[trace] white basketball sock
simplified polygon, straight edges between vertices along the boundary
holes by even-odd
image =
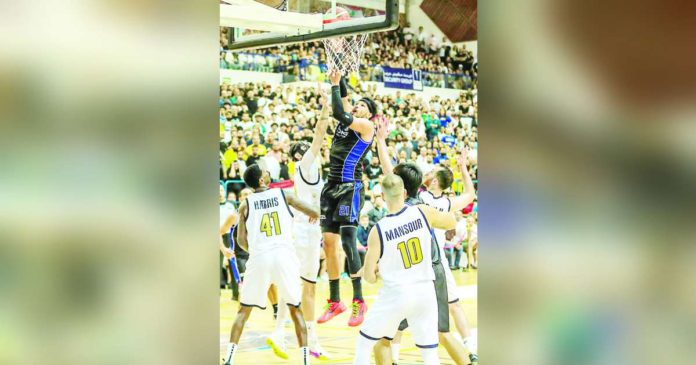
[[[231,343],[229,343],[227,349],[227,355],[225,359],[225,362],[230,362],[228,363],[233,364],[233,359],[235,354],[238,347],[237,344]]]
[[[472,353],[474,352],[473,345],[470,336],[465,338],[464,337],[463,342],[464,346]]]
[[[398,363],[399,357],[400,344],[398,343],[392,343],[391,346],[392,362],[394,363]]]
[[[308,339],[308,343],[311,345],[317,344],[318,340],[315,329],[315,322],[313,321],[307,321],[306,324]]]
[[[370,365],[370,359],[373,348],[376,341],[368,339],[361,335],[358,335],[358,337],[353,365]]]
[[[310,353],[308,347],[302,347],[300,348],[301,364],[304,365],[309,365],[310,363]]]
[[[276,324],[275,333],[284,333],[285,322],[287,315],[288,311],[287,304],[283,299],[284,298],[280,297],[278,303],[278,310]]]
[[[425,365],[440,365],[440,363],[438,355],[437,348],[421,348],[420,350],[423,358],[424,364]]]

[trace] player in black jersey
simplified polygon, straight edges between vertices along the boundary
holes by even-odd
[[[331,93],[333,117],[338,121],[330,150],[330,169],[327,183],[321,193],[321,215],[320,220],[324,243],[330,284],[330,297],[324,313],[316,322],[323,323],[335,317],[348,308],[340,301],[339,284],[339,265],[337,243],[339,236],[347,258],[348,270],[351,275],[353,290],[352,312],[348,324],[355,327],[362,323],[367,308],[362,297],[361,286],[361,279],[358,274],[361,264],[356,245],[357,239],[357,226],[359,214],[364,202],[364,187],[361,182],[362,174],[362,162],[373,141],[375,129],[372,119],[377,116],[377,106],[370,98],[364,97],[353,106],[349,102],[345,83],[339,71],[331,70],[329,76],[332,85]]]

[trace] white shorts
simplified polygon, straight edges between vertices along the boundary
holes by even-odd
[[[285,302],[298,308],[301,300],[301,287],[299,277],[299,262],[294,252],[290,249],[280,249],[270,253],[257,254],[251,255],[247,262],[244,280],[240,295],[240,304],[243,306],[250,306],[257,307],[262,309],[266,309],[267,293],[271,284],[276,284],[279,296],[283,298]]]
[[[459,299],[457,286],[452,272],[446,259],[443,264],[446,280],[448,296],[448,303],[456,303]]]
[[[318,272],[320,267],[321,241],[322,236],[320,226],[315,224],[311,225],[307,223],[295,223],[293,230],[295,245],[295,249],[300,265],[299,270],[301,278],[305,281],[316,284]]]
[[[377,340],[384,338],[391,340],[397,331],[400,323],[405,317],[408,321],[417,348],[432,348],[438,346],[438,310],[435,289],[432,281],[425,281],[417,283],[395,287],[382,287],[379,292],[375,301],[366,314],[365,320],[360,331],[361,335],[372,340]]]

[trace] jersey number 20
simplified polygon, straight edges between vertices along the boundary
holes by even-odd
[[[409,269],[414,265],[420,263],[423,259],[422,251],[419,239],[417,238],[412,238],[405,242],[400,242],[397,246],[401,254],[402,259],[405,269]]]
[[[281,233],[278,215],[278,212],[270,212],[272,213],[267,213],[262,216],[260,231],[265,233],[267,237],[274,235],[280,235]],[[273,227],[271,227],[270,221],[272,217],[273,223]]]

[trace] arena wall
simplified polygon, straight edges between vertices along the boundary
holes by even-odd
[[[231,83],[260,82],[265,82],[272,85],[280,85],[284,76],[280,73],[272,73],[252,71],[220,69],[220,83],[222,84],[225,79],[229,79]]]
[[[440,39],[445,35],[420,7],[422,0],[410,0],[408,4],[408,8],[407,12],[409,21],[413,29],[417,30],[419,26],[423,26],[425,31],[429,34],[436,34]],[[464,44],[468,50],[472,51],[474,58],[477,58],[477,43],[475,40],[470,42],[460,42],[455,44],[459,45]]]
[[[367,86],[377,85],[377,92],[381,95],[394,95],[398,90],[403,95],[410,93],[414,93],[417,95],[428,99],[433,96],[437,95],[442,98],[453,99],[457,99],[463,90],[439,88],[425,87],[424,86],[423,91],[407,90],[389,88],[385,88],[382,82],[372,82],[368,81],[362,83]],[[299,81],[286,84],[287,85],[296,85],[302,87],[315,87],[317,82],[303,81]]]
[[[250,71],[234,70],[220,69],[220,83],[227,79],[233,84],[249,82],[265,82],[271,85],[281,85],[283,77],[281,73],[270,73]],[[390,95],[394,95],[397,91],[401,91],[402,95],[412,92],[419,96],[427,98],[437,95],[444,98],[455,99],[459,97],[462,90],[441,88],[424,87],[422,91],[396,89],[384,87],[383,83],[379,82],[368,82],[362,83],[366,85],[377,85],[378,94]],[[297,85],[303,87],[315,87],[317,82],[311,81],[298,81],[285,84],[288,85]]]

